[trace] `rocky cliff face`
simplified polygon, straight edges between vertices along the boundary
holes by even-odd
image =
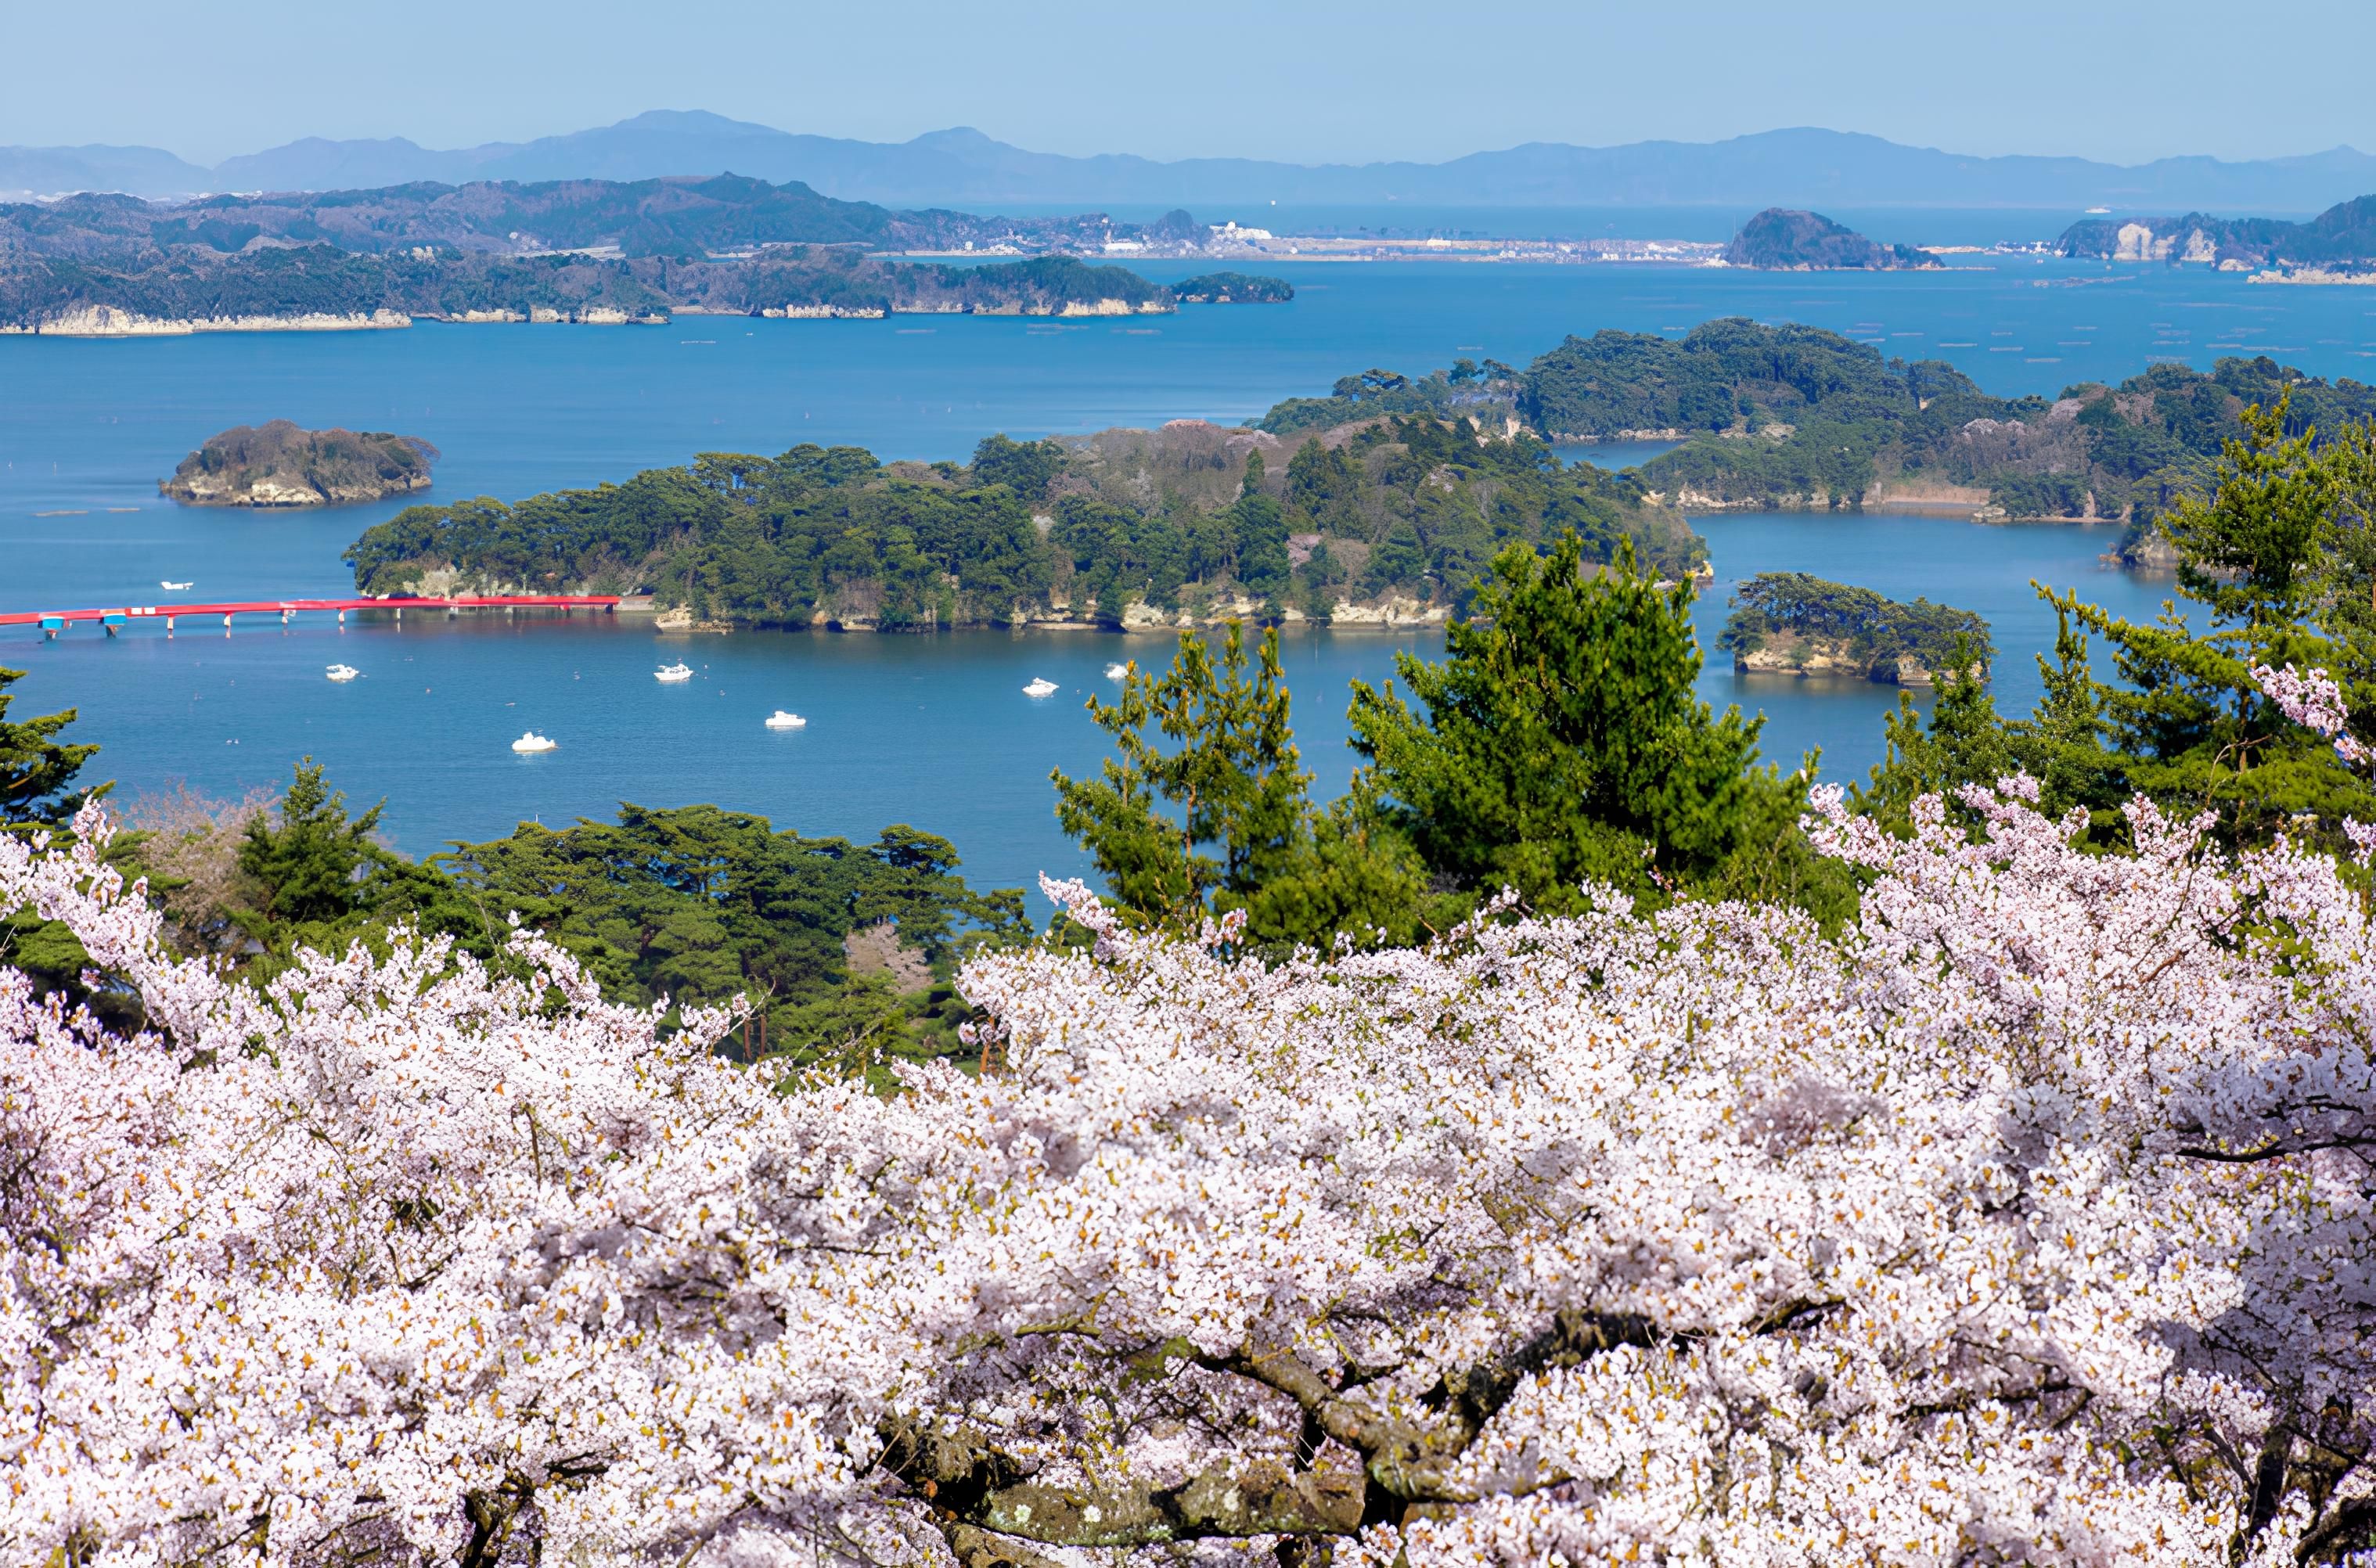
[[[283,419],[257,427],[238,427],[211,438],[179,465],[173,477],[160,483],[160,493],[189,504],[259,507],[303,506],[378,499],[429,488],[436,449],[419,438],[337,429],[308,432]]]
[[[1847,638],[1787,634],[1771,637],[1763,647],[1736,653],[1735,667],[1739,672],[1871,681],[1906,686],[1930,686],[1935,677],[1916,657],[1903,653],[1875,657]]]

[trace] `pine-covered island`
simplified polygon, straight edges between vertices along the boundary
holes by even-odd
[[[367,191],[210,197],[178,206],[102,194],[0,207],[0,334],[143,336],[222,331],[405,328],[420,318],[459,323],[660,324],[680,314],[727,314],[778,318],[879,318],[909,313],[1093,316],[1170,313],[1182,304],[1286,303],[1294,291],[1281,279],[1218,273],[1170,289],[1104,255],[1191,254],[1206,230],[1182,210],[1145,224],[1117,223],[1099,214],[1014,220],[938,210],[908,213],[730,175],[708,179],[400,186]]]
[[[239,426],[211,437],[182,461],[172,478],[160,481],[160,494],[193,505],[252,507],[291,507],[376,500],[428,488],[439,450],[422,439],[380,432],[357,432],[340,428],[311,431],[282,418],[256,427]]]
[[[1927,686],[1966,671],[1984,681],[1994,654],[1990,626],[1978,614],[1918,599],[1910,604],[1892,600],[1864,588],[1824,580],[1804,573],[1765,573],[1753,577],[1738,588],[1718,646],[1733,655],[1738,672],[1861,679],[1907,686]]]

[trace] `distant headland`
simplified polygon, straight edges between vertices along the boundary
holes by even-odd
[[[420,438],[376,432],[356,432],[339,428],[310,432],[283,418],[256,427],[239,426],[210,438],[181,462],[172,477],[160,483],[160,494],[193,505],[254,507],[291,507],[375,500],[429,488],[438,449]]]
[[[2266,268],[2254,281],[2376,283],[2376,195],[2339,203],[2303,223],[2272,219],[2224,219],[2196,211],[2175,217],[2096,218],[2074,223],[2055,242],[2058,254],[2073,258],[2206,265],[2235,272]]]
[[[1748,220],[1723,251],[1722,258],[1728,265],[1769,270],[1895,269],[1930,269],[1942,265],[1933,254],[1900,244],[1879,244],[1818,213],[1769,207]]]

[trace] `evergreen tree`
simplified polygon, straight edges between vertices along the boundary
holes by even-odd
[[[1241,625],[1229,624],[1218,665],[1202,636],[1183,631],[1171,669],[1158,680],[1133,670],[1116,704],[1091,697],[1088,707],[1122,755],[1105,761],[1099,779],[1076,781],[1054,771],[1060,824],[1089,849],[1115,900],[1149,922],[1192,927],[1217,889],[1244,897],[1291,857],[1308,807],[1308,778],[1293,742],[1276,629],[1265,633],[1251,679]],[[1146,733],[1149,723],[1177,748],[1166,754]]]
[[[87,800],[108,790],[108,785],[78,790],[73,787],[78,771],[100,749],[96,744],[62,742],[57,737],[78,717],[75,708],[12,722],[6,716],[13,699],[6,689],[25,676],[25,671],[0,668],[0,828],[53,826],[66,823]]]
[[[1247,589],[1275,601],[1289,586],[1291,564],[1287,546],[1288,531],[1286,513],[1278,501],[1265,493],[1265,469],[1260,451],[1249,453],[1241,496],[1231,507],[1238,579]]]
[[[1576,908],[1586,879],[1648,895],[1710,873],[1740,848],[1761,791],[1779,783],[1755,768],[1758,721],[1732,710],[1718,719],[1693,693],[1702,659],[1690,624],[1691,585],[1660,588],[1636,568],[1629,547],[1608,570],[1587,576],[1578,538],[1569,531],[1544,558],[1521,544],[1503,551],[1477,591],[1473,617],[1451,624],[1445,664],[1398,655],[1399,678],[1420,707],[1409,707],[1389,682],[1383,691],[1354,683],[1351,743],[1368,761],[1362,780],[1432,874],[1481,897],[1507,885],[1547,911]]]
[[[6,689],[27,672],[0,667],[0,834],[61,830],[86,801],[108,791],[110,785],[76,789],[78,771],[101,749],[94,743],[65,743],[58,738],[78,717],[75,708],[12,722],[6,717],[12,698]],[[0,960],[29,975],[40,993],[58,992],[69,1006],[86,1005],[113,1025],[125,1028],[137,1022],[138,997],[103,985],[95,991],[82,981],[89,957],[68,926],[29,907],[0,910]],[[119,839],[119,851],[130,845]]]
[[[2091,687],[2106,743],[2088,771],[2085,750],[2061,749],[2073,797],[2099,809],[2136,790],[2176,810],[2218,810],[2224,833],[2238,840],[2263,839],[2289,821],[2313,815],[2336,832],[2343,816],[2376,817],[2376,791],[2340,763],[2325,739],[2288,719],[2261,691],[2251,671],[2258,665],[2324,668],[2342,683],[2359,734],[2376,709],[2376,640],[2358,607],[2369,559],[2364,515],[2346,517],[2354,492],[2364,496],[2365,431],[2320,446],[2314,429],[2288,435],[2287,402],[2245,410],[2242,437],[2227,441],[2207,497],[2185,495],[2158,522],[2179,554],[2179,595],[2198,607],[2209,624],[2200,629],[2171,601],[2150,626],[2119,620],[2072,597],[2049,600],[2111,647],[2119,680]]]
[[[1428,907],[1425,874],[1408,846],[1358,794],[1315,814],[1292,734],[1275,627],[1263,635],[1250,679],[1241,628],[1228,626],[1218,662],[1202,636],[1183,632],[1170,670],[1158,680],[1133,670],[1118,704],[1091,700],[1090,709],[1122,754],[1105,761],[1099,779],[1076,781],[1055,772],[1060,823],[1092,852],[1111,901],[1144,923],[1194,931],[1205,916],[1243,909],[1249,943],[1267,948],[1327,944],[1342,935],[1361,945],[1415,941]],[[1176,749],[1166,754],[1147,732],[1149,724]]]
[[[259,815],[249,824],[237,865],[264,890],[264,907],[255,912],[257,925],[330,924],[372,906],[382,889],[373,885],[374,873],[384,877],[395,869],[398,858],[373,840],[385,802],[350,818],[342,793],[327,787],[324,769],[308,756],[299,762],[277,815]]]
[[[1920,795],[1941,791],[1951,797],[1964,784],[1989,785],[2016,770],[2014,751],[1978,665],[1960,638],[1952,669],[1942,671],[1927,725],[1909,694],[1901,693],[1898,708],[1884,720],[1885,759],[1872,769],[1868,785],[1851,791],[1856,809],[1872,814],[1893,828],[1910,828],[1912,802]]]

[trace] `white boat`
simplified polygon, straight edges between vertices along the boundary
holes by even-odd
[[[160,580],[160,588],[168,591],[186,591],[194,587],[194,582],[190,581],[178,582],[168,580]]]
[[[802,717],[778,708],[764,721],[766,727],[778,730],[796,729],[804,727],[808,721]]]
[[[1058,684],[1042,678],[1036,678],[1022,689],[1027,695],[1035,697],[1043,697],[1060,690]]]
[[[1129,675],[1129,667],[1123,663],[1109,664],[1105,671],[1106,677],[1111,680],[1119,681],[1123,680]]]
[[[327,678],[333,682],[341,683],[351,681],[359,676],[360,671],[353,667],[341,663],[334,663],[327,668]]]
[[[2099,216],[2109,214],[2110,210],[2108,207],[2100,206],[2094,206],[2084,209],[2088,216]]]
[[[655,679],[666,684],[689,681],[694,673],[693,669],[682,662],[663,667],[655,671]]]
[[[530,730],[511,743],[511,748],[515,753],[529,754],[547,752],[556,748],[556,742]]]

